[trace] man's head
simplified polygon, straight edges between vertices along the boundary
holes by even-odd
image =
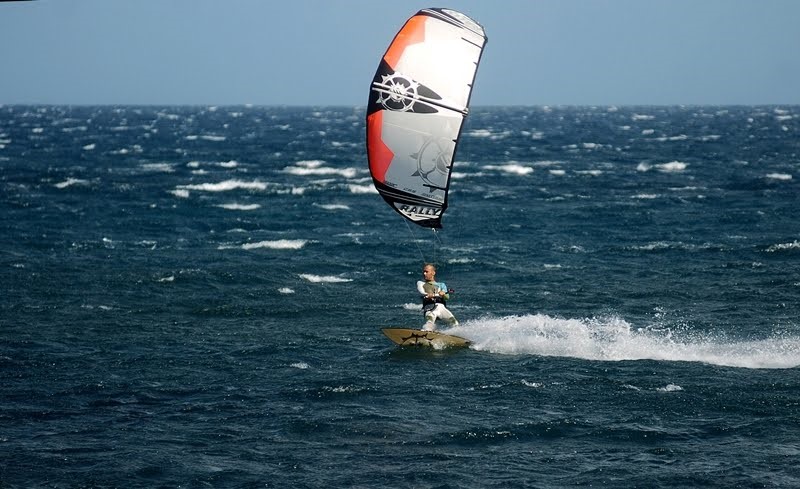
[[[433,281],[435,278],[436,271],[436,267],[432,264],[428,263],[423,266],[423,271],[422,271],[424,279],[427,281]]]

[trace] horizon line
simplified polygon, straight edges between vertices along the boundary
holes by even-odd
[[[339,108],[366,109],[366,104],[274,104],[266,103],[262,104],[248,103],[223,103],[219,104],[213,103],[88,103],[12,102],[8,103],[0,102],[0,107],[17,106],[42,107],[175,107],[234,107],[257,108]],[[764,107],[787,106],[800,106],[800,102],[767,102],[763,103],[628,103],[622,104],[608,103],[598,104],[576,103],[530,104],[485,104],[473,105],[469,109],[488,108],[534,108],[557,107],[602,107],[613,108],[636,107]]]

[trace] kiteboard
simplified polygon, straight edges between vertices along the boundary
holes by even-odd
[[[431,347],[437,349],[453,347],[465,347],[469,345],[470,341],[464,338],[458,336],[450,335],[434,331],[428,331],[415,329],[399,328],[385,328],[381,330],[391,341],[400,346],[418,346]]]

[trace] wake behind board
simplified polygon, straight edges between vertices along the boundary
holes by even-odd
[[[432,347],[438,349],[450,347],[465,347],[469,345],[470,341],[462,337],[441,333],[434,331],[427,331],[415,329],[397,328],[385,328],[381,330],[391,341],[400,346],[421,346]]]

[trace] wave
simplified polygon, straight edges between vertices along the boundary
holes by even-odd
[[[212,135],[188,135],[183,139],[190,141],[195,141],[199,139],[207,141],[216,142],[221,142],[226,141],[227,137],[226,136]]]
[[[220,192],[240,189],[249,190],[266,190],[268,184],[258,181],[227,180],[217,183],[207,183],[183,185],[176,186],[176,189],[181,190],[191,190],[211,192]]]
[[[325,210],[351,210],[350,206],[343,204],[320,204],[314,203],[313,205],[317,207],[321,208]]]
[[[373,185],[363,185],[349,184],[347,187],[352,194],[377,194],[377,191]]]
[[[684,134],[680,134],[682,135],[674,136],[666,136],[655,138],[656,141],[661,142],[680,141],[684,141],[689,139],[689,137]]]
[[[340,283],[351,282],[354,280],[337,276],[322,276],[310,274],[299,274],[300,277],[310,282],[315,283]]]
[[[490,170],[499,171],[511,174],[520,175],[526,175],[531,173],[535,170],[528,166],[521,165],[517,163],[508,163],[510,164],[498,165],[486,165],[481,168],[485,170]]]
[[[473,342],[472,349],[510,355],[534,355],[572,357],[596,361],[623,361],[646,360],[698,362],[731,367],[780,369],[800,367],[800,337],[773,337],[761,340],[747,341],[729,341],[712,336],[695,337],[690,333],[679,333],[666,329],[636,329],[621,318],[561,319],[540,314],[468,321],[444,332],[464,337]]]
[[[168,163],[145,163],[140,165],[140,168],[145,171],[150,172],[175,173],[174,166]]]
[[[782,243],[769,246],[766,251],[771,253],[775,252],[791,250],[800,250],[800,241],[794,240],[793,242],[787,243]]]
[[[247,211],[256,210],[262,207],[260,204],[248,204],[230,203],[225,204],[220,204],[216,206],[228,210],[236,210]]]
[[[625,246],[624,249],[630,251],[643,251],[647,252],[652,251],[658,251],[677,250],[694,252],[707,251],[721,251],[729,249],[726,245],[711,243],[696,244],[680,242],[657,241],[644,244]]]
[[[264,248],[286,250],[297,250],[303,248],[309,241],[301,239],[292,240],[282,239],[283,240],[268,241],[264,241],[252,243],[246,243],[240,246],[243,249],[248,250]]]
[[[653,165],[643,162],[639,163],[636,169],[640,172],[645,172],[649,171],[654,168],[663,173],[679,173],[685,171],[688,165],[684,162],[676,161],[666,163]]]
[[[318,166],[290,166],[283,169],[284,172],[292,175],[301,176],[320,176],[337,175],[346,178],[355,178],[358,173],[358,169],[354,168],[342,168],[344,169]]]
[[[73,185],[85,185],[90,184],[88,180],[73,178],[69,178],[62,182],[54,184],[55,187],[59,189],[63,189]]]
[[[298,250],[304,247],[308,242],[308,240],[296,239],[298,240],[293,240],[281,239],[283,240],[265,241],[246,243],[240,245],[222,244],[217,247],[218,250],[225,250],[238,249],[251,250],[264,248],[278,250]]]
[[[766,175],[766,178],[770,179],[775,180],[785,181],[792,180],[793,176],[791,174],[781,173],[771,173]]]

